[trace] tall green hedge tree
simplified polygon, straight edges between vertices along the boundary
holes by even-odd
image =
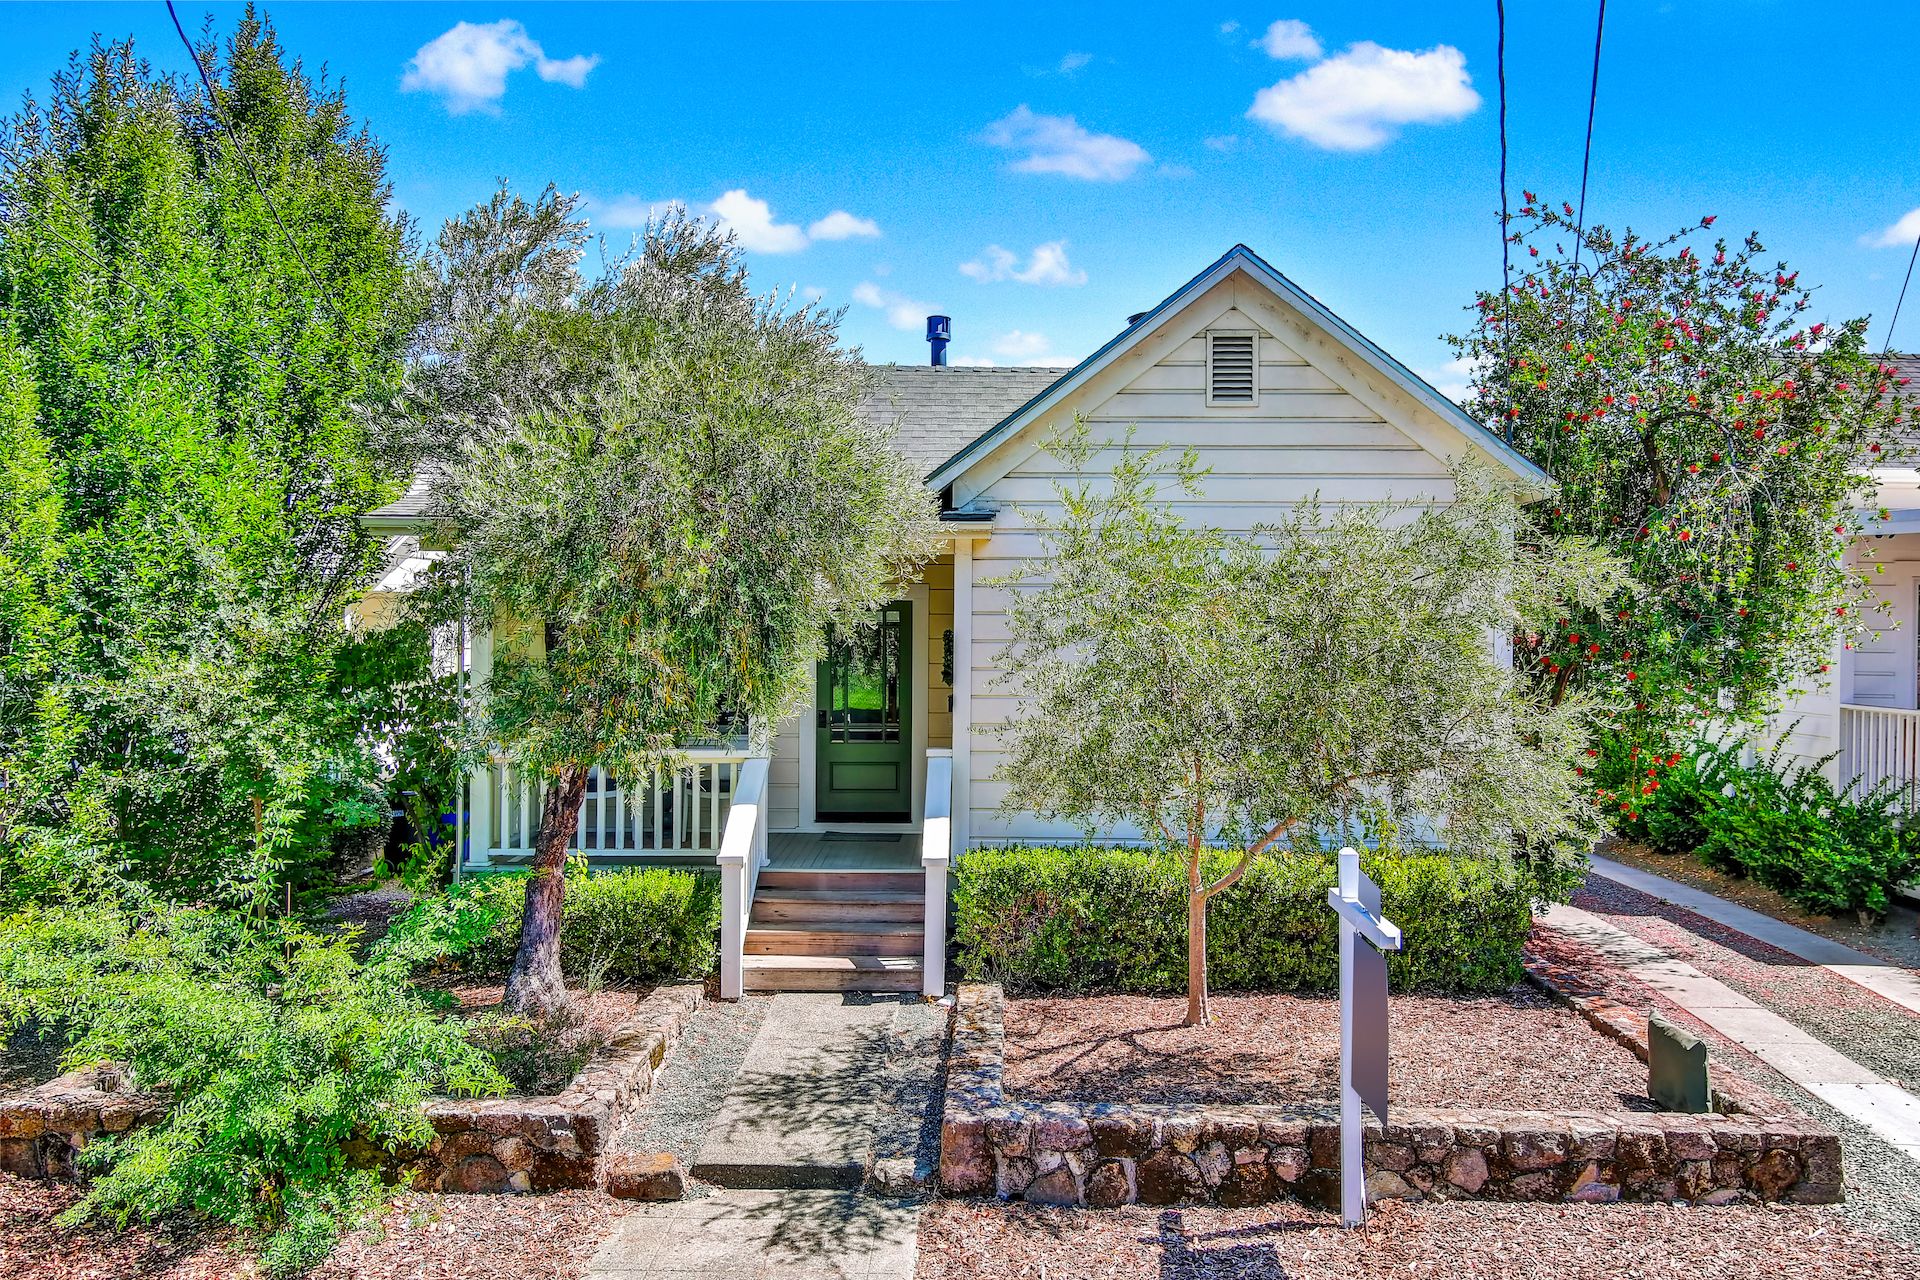
[[[11,796],[16,763],[61,739],[67,774],[38,788],[29,811],[9,815],[11,835],[70,832],[76,804],[98,814],[105,836],[154,878],[191,892],[263,900],[324,852],[340,829],[374,819],[378,809],[359,723],[342,711],[344,608],[364,585],[376,551],[355,518],[381,500],[395,476],[364,409],[397,386],[413,303],[409,226],[390,204],[383,150],[351,119],[341,85],[311,77],[250,9],[225,41],[197,48],[216,89],[211,99],[194,74],[160,74],[127,43],[95,43],[0,127],[0,314],[35,394],[30,431],[44,443],[53,519],[19,526],[11,536],[42,547],[0,563],[0,597],[33,583],[73,627],[42,659],[9,651],[4,662],[49,664],[38,674],[59,722],[4,715],[0,788]]]
[[[828,621],[879,603],[931,548],[932,499],[883,429],[856,412],[868,378],[858,353],[838,345],[837,314],[754,295],[732,238],[676,211],[593,279],[578,268],[588,234],[575,200],[549,190],[531,203],[506,191],[447,226],[438,241],[436,301],[408,398],[440,477],[432,492],[451,553],[446,575],[466,592],[474,626],[495,628],[494,664],[472,720],[476,746],[505,754],[541,777],[547,791],[507,1005],[537,1015],[566,1004],[559,960],[565,858],[593,766],[631,785],[677,764],[684,747],[742,720],[763,731],[804,698]]]
[[[1091,835],[1126,823],[1181,860],[1186,876],[1188,1025],[1208,1022],[1207,907],[1264,854],[1298,841],[1434,836],[1463,856],[1486,857],[1521,896],[1529,890],[1508,864],[1517,850],[1555,859],[1583,846],[1593,821],[1576,772],[1590,708],[1583,698],[1543,705],[1499,658],[1492,639],[1572,600],[1594,603],[1617,585],[1618,567],[1582,540],[1534,537],[1512,495],[1478,469],[1461,470],[1457,503],[1424,511],[1392,506],[1299,509],[1287,522],[1240,535],[1185,521],[1169,496],[1195,496],[1204,480],[1193,459],[1129,452],[1107,479],[1059,487],[1059,514],[1040,517],[1047,553],[1017,573],[1002,661],[1005,684],[1025,695],[1004,727],[1006,808],[1083,824]],[[1058,446],[1071,467],[1083,466],[1091,447],[1083,432]]]
[[[1783,689],[1825,673],[1835,646],[1852,643],[1869,596],[1858,573],[1841,562],[1851,538],[1872,528],[1855,514],[1871,493],[1867,470],[1890,455],[1903,412],[1894,370],[1866,349],[1867,321],[1815,322],[1812,290],[1789,265],[1768,258],[1757,236],[1732,241],[1715,235],[1712,217],[1659,240],[1574,225],[1573,210],[1529,194],[1508,230],[1523,268],[1508,290],[1480,294],[1473,328],[1449,341],[1479,372],[1469,409],[1561,482],[1545,511],[1547,529],[1594,538],[1630,564],[1634,583],[1612,599],[1567,609],[1520,639],[1521,666],[1556,699],[1577,688],[1604,689],[1624,703],[1620,728],[1636,741],[1675,745],[1707,718],[1730,717],[1756,723],[1778,707]]]

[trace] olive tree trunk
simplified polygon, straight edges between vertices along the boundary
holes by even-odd
[[[527,1017],[543,1017],[567,1008],[569,1001],[562,974],[560,937],[565,893],[565,859],[582,807],[589,771],[584,765],[568,764],[557,769],[548,788],[536,838],[533,871],[528,883],[517,951],[504,989],[503,1006],[508,1012]]]
[[[1211,1015],[1208,995],[1207,952],[1207,917],[1208,893],[1197,884],[1189,889],[1188,908],[1188,1002],[1185,1024],[1191,1026],[1209,1024]]]

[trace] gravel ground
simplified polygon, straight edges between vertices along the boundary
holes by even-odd
[[[1656,945],[1775,1012],[1865,1066],[1909,1089],[1920,1088],[1920,1016],[1830,971],[1688,911],[1592,875],[1573,903]]]
[[[238,1234],[185,1217],[159,1224],[133,1224],[121,1231],[98,1227],[66,1232],[53,1224],[53,1217],[80,1197],[76,1188],[39,1183],[0,1173],[0,1277],[40,1280],[256,1280],[260,1273],[252,1258],[237,1248]]]
[[[1883,1238],[1855,1230],[1830,1209],[1696,1208],[1657,1205],[1566,1205],[1471,1203],[1377,1206],[1366,1229],[1346,1232],[1331,1213],[1286,1203],[1239,1210],[1130,1208],[1096,1213],[966,1201],[942,1201],[920,1219],[918,1280],[1050,1280],[1155,1277],[1163,1280],[1360,1280],[1423,1276],[1499,1280],[1731,1280],[1735,1277],[1777,1277],[1783,1280],[1909,1280],[1920,1256]]]
[[[1280,994],[1214,997],[1215,1024],[1206,1028],[1183,1027],[1185,999],[1117,996],[1009,1000],[1006,1010],[1006,1090],[1020,1097],[1080,1101],[1255,1103],[1332,1100],[1338,1097],[1339,1002]],[[1499,996],[1476,998],[1394,996],[1389,1002],[1392,1100],[1400,1104],[1609,1110],[1648,1109],[1646,1069],[1629,1051],[1598,1034],[1581,1016],[1528,985]]]
[[[1711,892],[1719,897],[1846,944],[1903,967],[1920,969],[1920,913],[1896,905],[1883,921],[1866,925],[1851,917],[1833,917],[1807,913],[1781,895],[1750,880],[1718,872],[1689,855],[1661,855],[1637,844],[1616,839],[1602,846],[1597,852],[1615,861]]]
[[[1834,1211],[1856,1228],[1887,1235],[1909,1248],[1920,1248],[1920,1164],[1863,1127],[1798,1087],[1784,1076],[1662,994],[1613,965],[1597,953],[1551,930],[1535,927],[1530,947],[1544,958],[1574,968],[1615,1000],[1631,1008],[1659,1012],[1702,1037],[1709,1044],[1711,1072],[1732,1072],[1764,1088],[1841,1134],[1849,1199]]]
[[[306,1280],[571,1280],[584,1274],[596,1247],[630,1206],[598,1192],[578,1191],[525,1196],[408,1194],[400,1198],[379,1224],[351,1234]]]
[[[774,997],[750,993],[736,1002],[708,1001],[693,1015],[669,1057],[653,1092],[642,1104],[628,1125],[616,1134],[611,1148],[616,1151],[643,1152],[670,1151],[690,1169],[707,1129],[760,1028]],[[688,1177],[686,1197],[699,1198],[711,1194],[713,1187]]]
[[[59,1038],[41,1036],[37,1025],[24,1025],[15,1029],[0,1045],[0,1095],[13,1090],[30,1088],[54,1078],[60,1074],[59,1067],[64,1045]]]

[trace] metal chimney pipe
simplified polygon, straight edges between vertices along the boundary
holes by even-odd
[[[930,345],[930,364],[935,367],[947,366],[947,350],[951,336],[951,319],[944,315],[929,315],[927,319],[927,340]]]

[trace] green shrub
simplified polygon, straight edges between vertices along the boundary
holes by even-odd
[[[705,975],[716,963],[720,918],[720,884],[714,871],[674,868],[634,868],[590,874],[577,864],[569,868],[561,938],[563,966],[569,977],[632,985]],[[474,876],[441,895],[418,902],[393,928],[399,936],[394,945],[431,958],[445,953],[480,975],[505,973],[516,950],[527,879],[525,871]]]
[[[1002,981],[1015,989],[1173,993],[1185,990],[1186,886],[1179,858],[1151,850],[1090,846],[1014,847],[971,850],[958,863],[953,913],[961,966],[970,978]],[[1540,885],[1505,863],[1430,851],[1366,855],[1362,864],[1381,887],[1384,913],[1404,930],[1406,949],[1389,957],[1389,978],[1396,989],[1462,992],[1499,990],[1522,978],[1520,955]],[[1214,989],[1332,991],[1337,983],[1337,926],[1326,899],[1335,881],[1334,859],[1326,852],[1298,850],[1255,860],[1241,882],[1214,898],[1209,906],[1208,965]],[[1224,870],[1232,855],[1221,853],[1209,876]]]
[[[325,1255],[342,1228],[380,1203],[386,1191],[380,1179],[348,1158],[350,1140],[387,1148],[425,1144],[434,1136],[420,1104],[435,1092],[498,1092],[506,1083],[457,1022],[444,1019],[409,981],[409,967],[381,953],[364,965],[353,956],[350,940],[230,913],[149,903],[102,903],[68,907],[30,907],[0,920],[0,1032],[32,1020],[68,1031],[68,1065],[107,1060],[125,1063],[138,1087],[170,1093],[170,1107],[157,1123],[90,1144],[84,1158],[98,1175],[64,1220],[154,1218],[187,1208],[263,1233],[262,1260],[275,1275],[299,1271]]]
[[[1811,767],[1786,766],[1780,749],[1747,764],[1742,743],[1704,744],[1660,758],[1612,737],[1596,746],[1596,797],[1612,811],[1619,830],[1663,853],[1694,855],[1716,869],[1755,880],[1814,912],[1884,914],[1890,887],[1909,876],[1920,863],[1920,826],[1911,822],[1895,789],[1886,786],[1863,794],[1838,792],[1821,771],[1825,760]]]

